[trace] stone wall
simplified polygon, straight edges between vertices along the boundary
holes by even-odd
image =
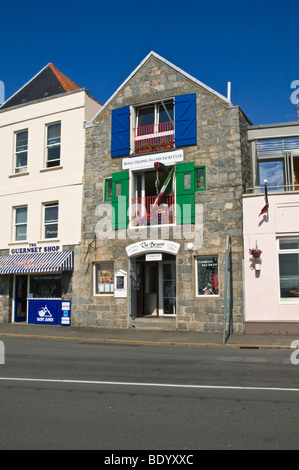
[[[225,256],[227,236],[232,236],[232,269],[234,330],[242,332],[243,326],[242,261],[243,257],[242,228],[242,187],[249,177],[250,168],[248,147],[246,137],[246,118],[238,107],[233,107],[193,81],[156,58],[152,56],[119,92],[94,122],[94,126],[86,130],[86,148],[83,206],[82,246],[75,249],[75,269],[73,279],[72,324],[113,328],[127,328],[129,324],[128,320],[129,300],[93,296],[93,280],[92,265],[98,261],[114,261],[114,270],[123,269],[129,273],[129,262],[124,248],[135,241],[120,230],[115,239],[101,240],[95,237],[96,225],[100,218],[99,205],[104,202],[104,192],[105,178],[110,178],[113,172],[122,171],[122,158],[110,158],[111,134],[111,113],[112,109],[128,105],[135,105],[158,100],[158,96],[153,87],[157,88],[162,99],[170,98],[176,95],[195,92],[197,96],[197,116],[198,136],[197,145],[184,148],[184,162],[194,161],[196,166],[206,166],[207,191],[196,193],[196,204],[201,208],[203,215],[203,243],[191,252],[187,250],[183,241],[177,259],[177,328],[186,330],[211,331],[221,331],[223,318],[225,263]],[[195,298],[195,255],[209,255],[216,253],[219,257],[220,281],[220,296],[211,298]],[[160,234],[161,229],[157,229],[157,238],[164,237]],[[169,232],[169,238],[173,238],[172,227]]]

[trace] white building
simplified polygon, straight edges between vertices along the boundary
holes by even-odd
[[[299,330],[299,122],[276,124],[249,127],[248,136],[251,148],[253,177],[252,188],[243,198],[244,254],[245,304],[245,329],[246,333],[298,334]],[[255,259],[248,251],[257,248],[262,252],[259,259]],[[265,198],[265,180],[267,185],[268,199],[268,207]]]
[[[85,137],[84,123],[89,121],[102,106],[90,96],[87,90],[76,85],[52,65],[49,64],[0,107],[0,215],[1,219],[0,246],[1,253],[0,262],[0,321],[28,321],[31,299],[42,298],[71,299],[71,281],[73,265],[73,247],[81,243],[82,183],[84,167]]]

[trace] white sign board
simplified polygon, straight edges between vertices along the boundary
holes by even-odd
[[[129,257],[134,256],[148,252],[158,252],[162,253],[164,252],[169,253],[175,255],[178,253],[180,246],[179,244],[172,241],[164,240],[147,240],[145,241],[141,241],[128,246],[126,249],[127,254]]]
[[[122,270],[118,270],[114,275],[114,297],[127,297],[127,273]]]
[[[157,162],[163,163],[166,166],[171,166],[177,163],[184,161],[184,154],[182,149],[177,151],[160,153],[135,157],[126,158],[122,160],[122,170],[132,170],[150,168],[154,168],[154,163]]]
[[[161,261],[162,259],[162,253],[149,253],[151,254],[146,254],[146,261]]]

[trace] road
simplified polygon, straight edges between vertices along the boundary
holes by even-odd
[[[231,449],[299,449],[299,365],[293,365],[290,360],[291,350],[204,348],[197,347],[133,344],[97,344],[75,341],[26,338],[2,338],[5,344],[5,365],[0,365],[0,449],[95,449],[108,451],[135,450],[179,450],[183,452],[190,450]]]

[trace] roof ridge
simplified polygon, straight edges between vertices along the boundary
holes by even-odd
[[[80,87],[67,77],[61,72],[51,63],[49,63],[48,66],[54,74],[60,83],[63,88],[66,92],[74,91],[75,90],[80,89]]]

